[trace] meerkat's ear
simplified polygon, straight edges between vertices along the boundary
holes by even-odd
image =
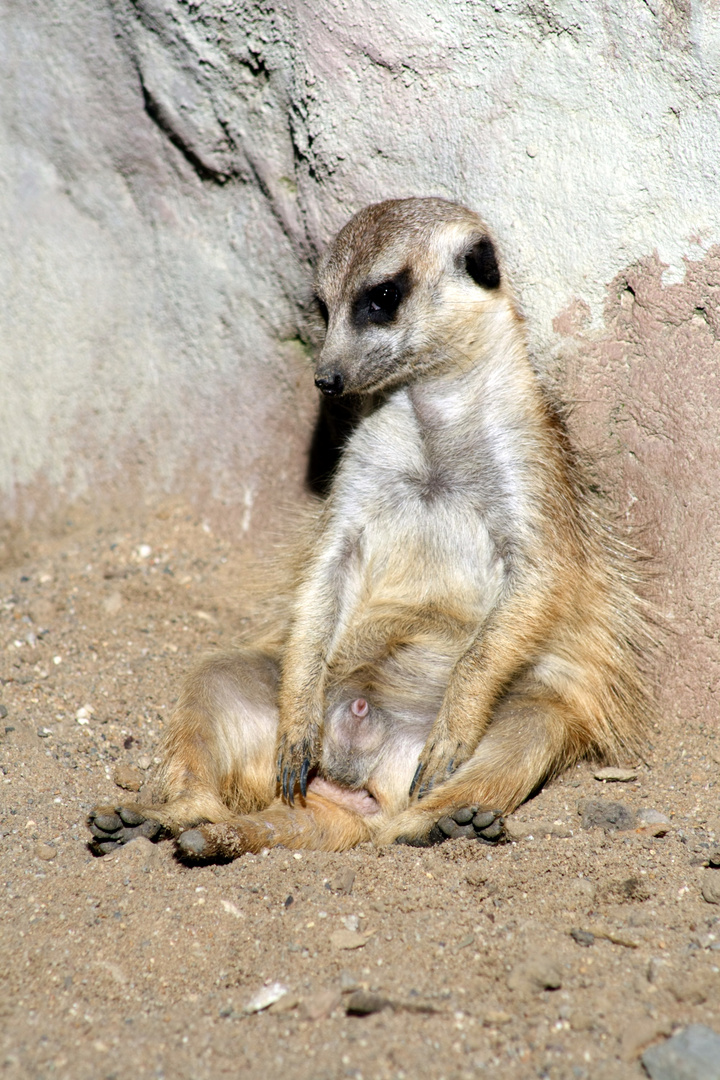
[[[481,236],[474,241],[471,248],[465,252],[464,258],[466,271],[479,286],[492,290],[497,289],[500,284],[500,272],[493,244],[488,236]]]

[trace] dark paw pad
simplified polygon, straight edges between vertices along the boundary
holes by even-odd
[[[176,848],[178,853],[182,858],[194,861],[204,860],[212,856],[211,847],[201,830],[197,829],[191,829],[180,834],[176,841]]]
[[[478,809],[477,805],[459,809],[439,819],[435,827],[442,835],[443,839],[455,839],[462,838],[477,839],[489,843],[497,843],[504,839],[505,833],[503,820],[499,811]]]
[[[146,817],[140,810],[130,807],[100,808],[91,812],[88,819],[88,825],[92,835],[91,846],[95,853],[101,855],[108,854],[136,837],[141,836],[153,841],[160,839],[163,833],[163,828],[160,822]]]

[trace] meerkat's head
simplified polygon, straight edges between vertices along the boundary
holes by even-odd
[[[328,396],[372,393],[413,380],[424,373],[476,354],[484,336],[491,332],[493,315],[513,310],[493,242],[482,220],[465,207],[437,198],[411,198],[372,205],[359,212],[342,229],[319,265],[315,287],[316,304],[326,327],[326,338],[316,366],[316,385]]]

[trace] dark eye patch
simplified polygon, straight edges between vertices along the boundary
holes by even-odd
[[[363,291],[357,298],[353,306],[353,319],[356,326],[361,327],[368,325],[384,325],[392,322],[402,302],[410,292],[411,282],[409,270],[405,270],[395,277]]]
[[[498,264],[493,244],[489,237],[483,236],[477,240],[465,255],[465,269],[472,279],[480,286],[493,291],[499,287],[501,278]]]
[[[327,328],[329,319],[329,315],[327,306],[323,300],[319,296],[315,295],[313,299],[315,307]]]

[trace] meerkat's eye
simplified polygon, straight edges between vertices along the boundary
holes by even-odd
[[[484,236],[479,238],[465,254],[465,269],[472,279],[481,287],[491,290],[497,289],[500,284],[500,272],[493,244],[489,237]]]
[[[327,327],[329,319],[329,314],[327,306],[323,300],[319,296],[315,295],[314,300],[315,307],[326,327]]]
[[[368,324],[381,325],[391,322],[394,318],[401,303],[411,289],[410,272],[406,270],[394,278],[381,283],[368,289],[361,293],[355,302],[353,311],[356,324],[360,327]]]
[[[393,316],[400,303],[401,298],[400,289],[392,282],[387,282],[373,288],[368,295],[368,313],[372,321],[379,317],[386,319]]]

